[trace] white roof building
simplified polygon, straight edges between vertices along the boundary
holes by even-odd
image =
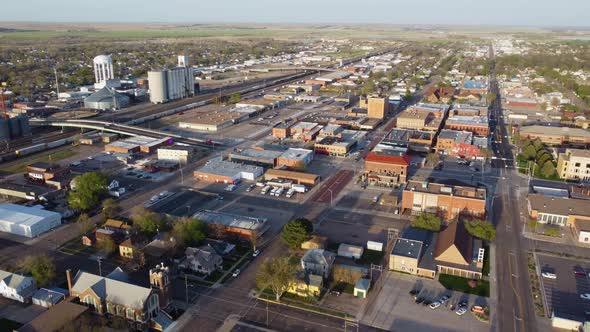
[[[33,238],[58,226],[61,224],[61,216],[59,213],[43,210],[41,206],[29,207],[13,204],[0,204],[0,231],[17,235]]]
[[[0,271],[0,295],[4,297],[18,301],[23,303],[28,302],[31,298],[36,289],[36,285],[34,280],[30,277],[24,276],[1,270]]]

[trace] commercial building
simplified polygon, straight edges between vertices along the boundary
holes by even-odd
[[[70,173],[70,169],[66,167],[63,167],[58,164],[49,163],[43,162],[37,162],[32,164],[31,164],[26,167],[26,175],[31,179],[37,180],[43,182],[54,179],[59,178],[65,175]]]
[[[424,98],[430,102],[435,103],[447,103],[452,100],[455,93],[455,87],[433,87],[424,93]]]
[[[526,139],[533,140],[537,139],[546,144],[551,145],[565,145],[567,144],[581,146],[586,146],[590,145],[590,132],[581,128],[559,127],[549,126],[534,125],[521,127],[520,126],[518,134],[521,139]]]
[[[310,122],[306,122],[302,121],[297,123],[290,128],[290,132],[294,140],[295,139],[302,140],[306,142],[310,141],[315,140],[318,135],[320,131],[323,127],[318,125],[317,123]]]
[[[264,178],[269,181],[271,180],[280,179],[290,180],[298,184],[303,184],[311,187],[319,183],[320,179],[319,175],[312,174],[293,171],[280,170],[276,169],[270,169],[264,174]]]
[[[283,139],[287,138],[291,136],[291,127],[296,123],[293,121],[286,121],[279,124],[272,129],[272,136],[279,139]]]
[[[174,163],[178,163],[182,165],[186,165],[193,160],[195,153],[195,147],[175,145],[170,146],[157,148],[157,157],[159,161],[165,161]]]
[[[58,227],[61,223],[61,215],[58,213],[44,210],[41,206],[28,207],[14,204],[0,204],[0,231],[26,237],[33,238],[54,228]]]
[[[105,151],[116,153],[129,154],[139,152],[147,153],[150,154],[155,152],[160,147],[167,144],[169,144],[173,141],[170,137],[160,138],[153,138],[142,136],[135,136],[122,140],[116,141],[112,143],[105,145]]]
[[[460,131],[467,131],[471,132],[475,135],[482,136],[488,136],[490,132],[489,127],[488,120],[487,116],[471,116],[458,115],[447,118],[445,128]]]
[[[247,148],[249,149],[234,149],[228,156],[229,161],[270,168],[277,166],[277,159],[284,153],[279,151],[265,150],[253,149]]]
[[[482,153],[479,147],[472,144],[473,142],[473,133],[468,131],[459,131],[446,129],[442,129],[438,137],[436,149],[440,153],[451,156],[455,156],[472,159],[473,158],[482,157]]]
[[[329,251],[322,249],[310,249],[305,253],[301,259],[301,264],[302,270],[307,273],[320,276],[326,279],[330,277],[334,263],[336,258],[335,254]]]
[[[430,152],[435,134],[434,132],[430,131],[413,130],[407,129],[393,128],[383,139],[376,148],[376,150],[391,148],[394,149],[402,149],[405,151],[409,150],[417,152]]]
[[[386,186],[391,187],[406,182],[408,172],[408,168],[410,164],[410,157],[403,152],[393,151],[383,151],[381,152],[372,152],[364,159],[364,176],[369,184],[373,185]]]
[[[407,227],[394,244],[389,261],[389,269],[391,270],[434,279],[436,273],[432,257],[432,247],[434,234],[426,230],[412,227]]]
[[[426,128],[426,124],[432,119],[432,116],[428,113],[421,112],[417,112],[412,110],[405,110],[398,115],[396,119],[396,128],[422,130]]]
[[[537,194],[529,194],[527,200],[527,204],[529,215],[532,218],[543,224],[549,224],[563,226],[574,226],[577,220],[590,220],[590,205],[587,199],[576,199],[565,197],[553,197]]]
[[[193,69],[190,67],[177,67],[168,70],[148,71],[148,77],[150,92],[150,101],[155,104],[160,103],[164,103],[173,100],[189,97],[195,95],[195,87],[193,73]]]
[[[564,153],[560,153],[558,157],[557,173],[561,179],[573,179],[590,180],[590,150],[574,149],[566,149]]]
[[[342,138],[342,133],[344,129],[340,125],[334,124],[328,124],[322,128],[319,133],[318,137],[331,137]]]
[[[278,157],[276,164],[276,166],[285,166],[292,169],[303,169],[310,164],[313,159],[314,154],[312,150],[305,149],[299,148],[289,148]]]
[[[208,182],[237,183],[241,180],[248,180],[253,181],[262,175],[264,171],[263,167],[240,164],[234,162],[221,160],[222,159],[211,159],[202,167],[194,172],[194,176],[199,180]]]
[[[127,96],[118,92],[113,88],[105,86],[100,90],[92,94],[84,99],[84,107],[89,109],[104,110],[116,110],[128,107],[131,99]]]
[[[367,117],[371,118],[382,119],[386,116],[389,111],[389,102],[386,97],[372,96],[368,96],[367,99]]]
[[[254,234],[259,236],[265,233],[270,227],[266,218],[257,218],[232,214],[215,211],[204,210],[196,213],[191,217],[208,224],[210,228],[218,230],[217,227],[222,227],[224,232],[241,237],[241,238],[248,239]]]
[[[416,181],[412,180],[407,183],[403,190],[401,207],[403,213],[409,212],[414,215],[425,212],[439,214],[444,220],[452,220],[461,215],[467,215],[480,218],[484,218],[486,213],[486,189],[482,187],[475,187],[464,185],[454,185],[439,183],[432,183],[424,181]]]
[[[241,112],[222,110],[218,110],[212,112],[200,113],[187,121],[179,122],[178,126],[181,128],[185,128],[203,131],[210,131],[215,132],[243,121],[249,118],[249,114]]]

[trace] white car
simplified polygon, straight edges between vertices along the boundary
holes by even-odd
[[[437,309],[441,304],[440,302],[436,301],[432,303],[429,306],[430,308],[434,310],[435,309]]]
[[[557,279],[557,278],[556,274],[548,272],[542,272],[542,277],[549,279]]]
[[[463,307],[462,307],[458,309],[455,313],[460,316],[466,313],[467,311],[467,309]]]
[[[260,254],[260,250],[258,249],[257,249],[252,253],[252,257],[256,257]]]
[[[587,300],[590,300],[590,293],[583,293],[585,294],[580,294],[580,298]]]
[[[240,269],[236,269],[232,274],[233,277],[237,277],[240,273],[241,272]]]

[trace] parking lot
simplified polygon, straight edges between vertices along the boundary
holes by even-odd
[[[489,329],[489,325],[478,320],[468,311],[462,315],[457,315],[454,310],[450,310],[451,305],[456,307],[459,302],[468,301],[467,309],[475,305],[487,305],[487,299],[462,293],[447,290],[435,280],[429,280],[392,272],[388,272],[384,277],[383,286],[374,302],[369,307],[361,322],[371,326],[394,331],[481,331]],[[414,289],[420,290],[418,295],[428,301],[434,301],[445,295],[450,297],[448,302],[435,309],[431,309],[428,305],[416,304],[414,298],[408,293]]]
[[[149,206],[151,210],[158,213],[162,213],[179,217],[185,216],[189,216],[201,209],[213,209],[217,205],[223,204],[217,200],[217,195],[184,188],[177,188],[169,192],[172,193],[171,194]]]
[[[540,254],[537,254],[537,263],[541,271],[555,274],[555,279],[546,278],[539,276],[546,305],[546,311],[550,313],[554,311],[583,318],[589,316],[590,310],[590,299],[581,299],[580,294],[590,294],[590,279],[587,274],[590,273],[590,263],[577,260]],[[584,271],[584,275],[575,275],[574,270]]]

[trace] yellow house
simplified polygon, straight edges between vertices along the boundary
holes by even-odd
[[[126,258],[133,258],[133,247],[132,242],[130,238],[129,238],[119,244],[119,253],[121,257]]]
[[[290,287],[286,292],[297,295],[301,297],[311,297],[309,296],[319,297],[323,286],[323,279],[321,276],[310,274],[308,274],[302,271],[298,275],[296,281],[292,283]]]

